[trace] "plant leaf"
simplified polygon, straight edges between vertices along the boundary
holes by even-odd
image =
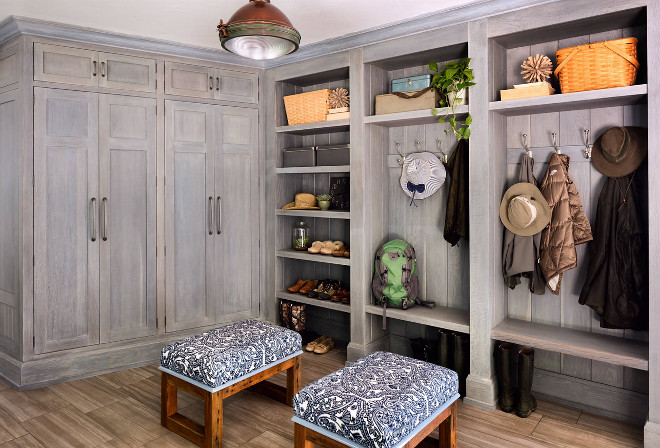
[[[430,70],[435,71],[433,72],[438,72],[438,66],[436,62],[431,62],[429,65]]]
[[[470,126],[468,125],[472,124],[472,119],[471,115],[468,114],[468,115],[465,121],[465,125]]]
[[[445,75],[446,75],[447,78],[451,78],[453,79],[458,71],[458,68],[451,68],[447,70]]]
[[[432,115],[435,116],[437,116],[438,112],[438,110],[434,108],[432,111]]]
[[[468,128],[466,128],[464,133],[464,137],[466,140],[470,138],[471,134],[471,130]]]

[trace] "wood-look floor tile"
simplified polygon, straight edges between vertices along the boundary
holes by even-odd
[[[132,397],[139,402],[160,413],[160,396],[161,392],[160,383],[160,376],[156,380],[146,379],[133,384],[122,387],[120,390]],[[189,406],[200,400],[180,391],[178,392],[178,407],[183,408]]]
[[[514,433],[502,428],[495,424],[486,423],[479,419],[468,415],[460,416],[459,414],[458,425],[459,434],[470,443],[485,448],[558,448],[566,446],[553,441],[529,436],[524,437],[517,433]]]
[[[129,445],[124,442],[120,440],[115,439],[97,446],[97,447],[94,448],[131,448],[130,445]]]
[[[98,378],[108,384],[116,388],[120,388],[126,386],[131,385],[155,375],[155,372],[151,371],[145,367],[143,368],[139,368],[122,371],[114,372],[99,376]]]
[[[108,442],[114,438],[107,430],[73,406],[69,407],[31,419],[21,424],[41,443],[48,448],[85,448],[94,447],[103,443]]]
[[[292,441],[290,438],[286,438],[278,434],[267,431],[241,445],[241,448],[290,448],[292,445]]]
[[[0,408],[2,408],[17,421],[22,422],[41,415],[69,406],[70,403],[47,388],[39,388],[21,392],[11,389],[0,391]]]
[[[519,418],[515,413],[506,413],[500,410],[490,411],[479,408],[474,406],[466,405],[459,401],[458,410],[459,419],[464,416],[470,416],[498,426],[511,432],[523,435],[531,435],[542,416],[537,412],[532,413],[526,418]]]
[[[171,433],[166,436],[156,439],[144,445],[144,448],[198,448],[196,445],[177,435],[173,433]],[[226,448],[231,448],[228,444]]]
[[[160,420],[160,413],[151,409],[132,398],[126,399],[109,405],[105,408],[131,421],[133,425],[138,425],[156,437],[160,437],[166,435],[171,431],[161,425]]]
[[[240,446],[263,432],[262,428],[255,424],[254,419],[246,421],[236,414],[228,411],[225,413],[223,408],[223,442],[234,444]],[[180,409],[179,413],[201,424],[204,424],[204,404],[201,401],[185,408]]]
[[[0,448],[46,448],[41,444],[31,435],[29,434],[22,437],[14,439],[6,443],[0,444]]]
[[[86,413],[98,408],[109,404],[126,397],[125,393],[94,377],[95,378],[87,378],[74,381],[56,384],[47,387],[52,391],[69,402],[83,412]]]
[[[548,417],[544,416],[535,429],[533,436],[547,441],[552,441],[567,446],[578,448],[589,448],[598,447],[617,448],[642,447],[643,443],[637,440],[634,440],[624,435],[618,435],[597,430],[595,431],[586,431],[577,424],[572,424],[564,422]]]
[[[12,388],[11,387],[9,384],[1,380],[0,381],[0,391],[8,389]]]
[[[537,409],[535,412],[543,416],[570,423],[577,423],[577,422],[583,410],[576,408],[540,399],[537,399]]]
[[[609,433],[620,434],[635,440],[643,441],[644,437],[644,429],[642,425],[635,425],[617,420],[584,412],[583,411],[578,421],[578,427],[597,432],[604,431]]]
[[[241,398],[225,407],[225,414],[234,415],[248,424],[252,424],[256,427],[272,432],[293,440],[293,424],[290,419],[293,415],[293,409],[279,402],[272,400],[250,391],[243,391],[235,395]],[[254,409],[259,409],[259,412],[254,412]]]
[[[111,405],[98,408],[88,413],[87,416],[104,428],[112,435],[114,440],[120,440],[132,447],[139,447],[152,440],[160,436],[150,432],[134,422],[130,418],[130,413],[124,412],[124,407],[119,403],[120,407]]]
[[[13,418],[4,410],[0,409],[0,443],[1,443],[17,438],[21,437],[27,434],[27,431]]]

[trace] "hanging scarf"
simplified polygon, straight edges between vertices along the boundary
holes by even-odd
[[[411,199],[410,206],[415,205],[416,208],[417,206],[416,202],[415,204],[414,202],[414,198],[416,193],[423,193],[425,190],[425,185],[423,184],[414,184],[408,180],[407,185],[407,189],[413,194]]]

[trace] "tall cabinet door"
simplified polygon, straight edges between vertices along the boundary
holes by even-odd
[[[34,118],[35,122],[34,147],[34,322],[35,354],[44,353],[99,343],[99,294],[98,149],[98,94],[91,93],[35,88]]]
[[[214,271],[215,210],[213,177],[214,155],[214,110],[216,106],[184,102],[166,101],[166,149],[165,162],[166,166],[165,209],[166,261],[166,332],[215,324]]]
[[[258,145],[259,127],[257,110],[237,107],[219,107],[217,158],[215,183],[216,189],[217,232],[219,237],[216,242],[216,295],[218,299],[218,321],[231,321],[257,316],[259,312],[258,299],[259,260],[258,245],[259,240],[258,159]]]
[[[101,342],[111,342],[125,339],[145,337],[156,333],[157,302],[156,279],[156,99],[138,98],[114,95],[99,95],[99,193],[100,279],[100,320]]]

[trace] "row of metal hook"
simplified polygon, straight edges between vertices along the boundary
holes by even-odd
[[[587,159],[591,159],[593,145],[590,144],[590,129],[584,129],[585,145],[584,155]],[[528,139],[528,135],[525,133],[522,134],[523,142],[523,146],[527,154],[530,158],[533,157],[532,152],[529,148]],[[561,154],[561,151],[557,143],[557,133],[552,131],[552,145],[554,148],[556,154]]]
[[[447,164],[448,160],[448,156],[442,149],[442,142],[440,139],[436,139],[436,144],[438,148],[438,152],[442,155],[441,160],[443,164]],[[400,142],[395,142],[395,147],[397,152],[401,158],[398,161],[399,165],[403,167],[403,160],[405,157],[400,150]],[[416,152],[421,152],[420,146],[421,142],[416,140]]]

